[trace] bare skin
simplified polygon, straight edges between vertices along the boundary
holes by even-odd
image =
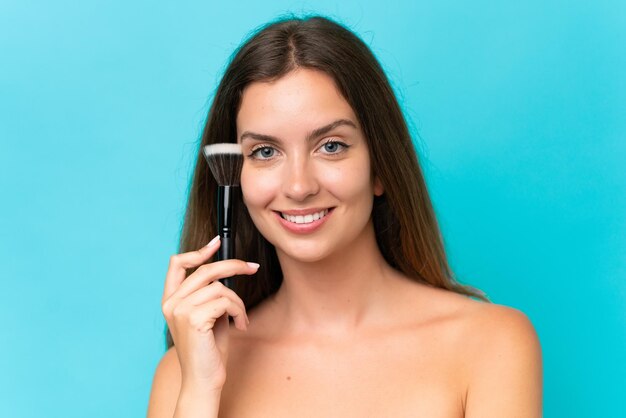
[[[282,290],[248,313],[249,325],[232,327],[227,330],[227,358],[224,385],[216,389],[213,379],[203,385],[187,384],[176,348],[170,349],[160,363],[155,376],[148,416],[152,418],[192,415],[174,415],[174,410],[182,410],[189,400],[188,410],[199,412],[197,416],[214,416],[227,417],[397,417],[541,417],[541,348],[534,329],[524,314],[511,308],[479,302],[449,291],[434,288],[411,281],[382,262],[382,274],[370,276],[369,281],[384,283],[384,288],[374,286],[376,298],[367,298],[366,309],[359,309],[356,300],[344,299],[344,311],[331,323],[316,320],[304,309],[317,309],[320,318],[324,318],[330,305],[298,303],[294,308],[289,302],[295,297]],[[341,282],[336,284],[334,295],[342,294]],[[234,265],[238,260],[230,262],[243,273],[247,267]],[[307,299],[314,295],[313,287],[309,287]],[[207,268],[203,276],[211,276],[211,268]],[[333,289],[325,283],[321,288]]]
[[[224,417],[286,417],[301,416],[348,417],[417,416],[440,417],[462,417],[467,379],[467,371],[458,348],[463,346],[462,334],[470,312],[478,308],[477,303],[396,277],[393,285],[402,296],[392,315],[340,332],[289,332],[280,326],[287,322],[278,315],[280,308],[273,306],[274,300],[270,300],[251,316],[251,325],[247,333],[233,332],[227,383],[222,394]]]
[[[540,416],[539,395],[541,380],[538,370],[538,343],[531,325],[521,312],[502,306],[483,303],[452,292],[416,283],[390,268],[382,261],[384,271],[381,282],[386,284],[376,292],[384,309],[367,311],[345,322],[346,317],[338,315],[339,326],[297,319],[280,292],[251,312],[248,332],[232,331],[227,380],[222,392],[221,417],[417,417],[450,418],[467,417]],[[524,395],[506,393],[507,384],[518,385],[507,390],[521,390],[520,381],[528,386]],[[494,395],[503,399],[512,398],[506,406],[493,409]],[[508,351],[498,339],[499,335],[520,346]],[[481,363],[493,369],[481,372]],[[473,397],[468,411],[468,396],[471,390]],[[480,390],[491,385],[490,392]],[[526,371],[519,367],[526,361]],[[532,353],[529,358],[519,354]],[[531,347],[522,350],[524,343]]]
[[[520,312],[511,308],[478,302],[454,293],[399,279],[398,286],[407,290],[406,299],[416,298],[402,307],[407,310],[409,320],[401,321],[382,330],[371,329],[354,332],[348,335],[288,335],[279,328],[280,318],[276,318],[273,298],[249,313],[250,324],[246,333],[230,327],[230,347],[226,382],[221,395],[220,417],[417,417],[541,417],[541,355],[538,339],[528,319]],[[151,417],[172,417],[181,390],[181,372],[175,346],[167,352],[160,364],[151,397]],[[512,348],[504,339],[512,340],[518,347]]]
[[[219,245],[172,257],[167,275],[162,308],[177,348],[167,351],[156,371],[148,412],[148,418],[173,417],[380,417],[489,418],[541,416],[541,352],[536,332],[524,314],[511,308],[474,301],[461,295],[415,282],[388,266],[377,245],[370,213],[374,196],[385,193],[380,181],[370,177],[370,158],[355,114],[327,75],[313,70],[296,70],[273,82],[252,84],[245,89],[237,120],[238,135],[246,158],[240,179],[245,204],[257,228],[275,248],[283,271],[283,282],[278,292],[248,313],[239,297],[216,280],[235,274],[252,275],[239,280],[254,280],[255,268],[238,259],[206,264]],[[302,232],[282,215],[317,211],[329,209],[321,226]],[[185,280],[185,268],[202,266]],[[234,328],[224,321],[226,313],[234,317]]]

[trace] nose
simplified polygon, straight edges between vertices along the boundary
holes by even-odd
[[[287,163],[287,169],[284,174],[283,183],[283,193],[290,199],[301,202],[306,200],[310,196],[316,195],[319,191],[319,183],[313,166],[307,158],[298,156]]]

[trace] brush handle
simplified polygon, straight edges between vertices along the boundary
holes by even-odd
[[[234,258],[234,230],[232,226],[233,220],[233,209],[238,186],[223,186],[219,185],[217,192],[217,207],[218,229],[218,233],[220,237],[221,244],[217,254],[218,261],[230,259]],[[232,288],[232,277],[220,279],[220,281],[229,288]]]

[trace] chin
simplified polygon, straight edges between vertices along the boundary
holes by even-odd
[[[306,263],[314,263],[319,262],[329,257],[329,252],[324,250],[319,244],[309,246],[303,245],[294,246],[287,248],[277,246],[276,248],[277,252],[282,253],[281,255],[299,262]]]

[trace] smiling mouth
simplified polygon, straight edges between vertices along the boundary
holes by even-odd
[[[281,217],[287,221],[292,223],[299,224],[308,224],[323,218],[329,213],[329,209],[325,209],[315,213],[304,215],[290,215],[279,212]]]

